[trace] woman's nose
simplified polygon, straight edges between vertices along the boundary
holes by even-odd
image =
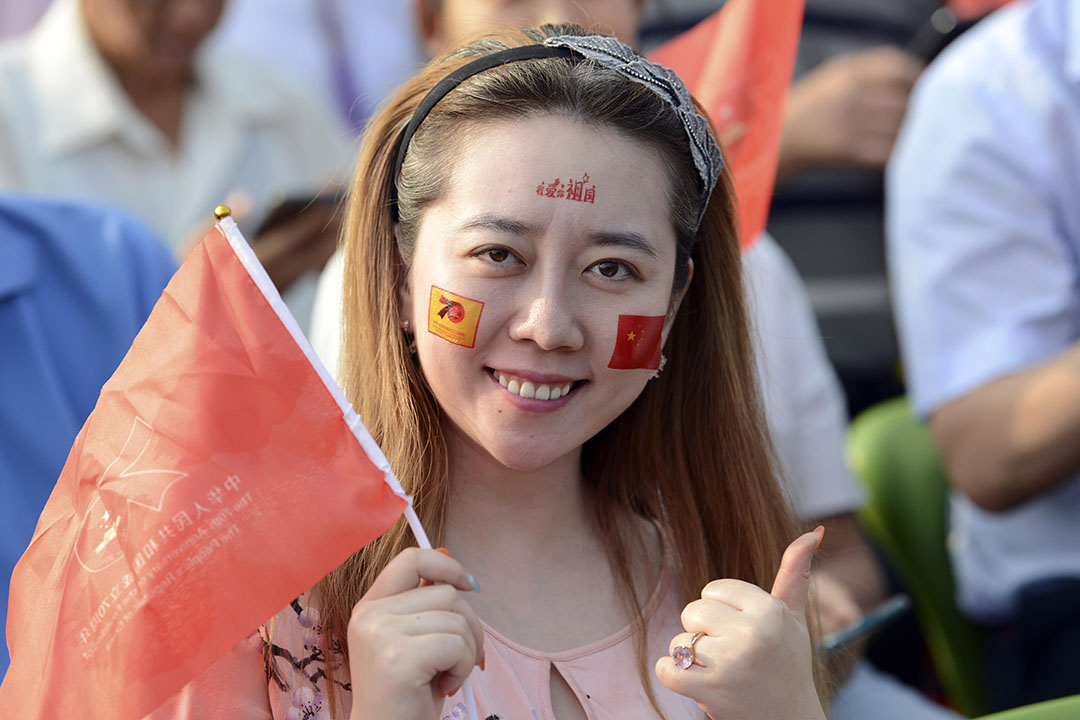
[[[513,321],[510,331],[511,337],[516,340],[530,340],[544,350],[576,350],[582,347],[584,340],[584,333],[579,321],[580,309],[563,288],[549,286],[540,289],[541,291],[527,293],[520,316]]]

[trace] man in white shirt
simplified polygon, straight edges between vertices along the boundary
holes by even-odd
[[[911,398],[916,411],[930,421],[954,486],[949,541],[961,609],[988,629],[988,687],[998,708],[1080,692],[1080,419],[1080,7],[1072,0],[1017,2],[982,23],[942,54],[918,84],[888,175],[888,232],[890,271]]]
[[[221,16],[223,0],[188,2],[141,2],[134,0],[56,0],[31,34],[0,47],[0,189],[76,196],[123,207],[157,231],[180,254],[211,218],[212,208],[240,190],[248,200],[252,221],[285,197],[318,195],[348,171],[351,161],[347,134],[316,95],[221,47],[203,42]],[[288,287],[306,268],[319,269],[335,245],[334,227],[327,228],[335,206],[320,205],[277,227],[273,236],[250,238],[279,287]]]

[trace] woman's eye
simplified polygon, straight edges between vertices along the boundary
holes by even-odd
[[[515,271],[524,264],[519,256],[512,250],[506,247],[498,246],[480,247],[471,253],[471,257],[477,260],[490,272],[504,273]]]
[[[606,261],[596,265],[598,272],[606,277],[614,277],[618,274],[619,268],[617,263]]]
[[[615,279],[634,277],[635,275],[631,269],[623,263],[611,260],[606,260],[595,263],[590,269],[606,278]]]

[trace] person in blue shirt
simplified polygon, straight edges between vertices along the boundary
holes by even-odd
[[[100,388],[115,370],[176,267],[170,251],[150,230],[121,212],[87,203],[0,193],[0,472],[0,618],[7,616],[8,584],[14,566],[31,539],[38,517],[64,464],[75,437],[97,401]],[[0,676],[7,671],[9,660],[6,642],[0,643]]]

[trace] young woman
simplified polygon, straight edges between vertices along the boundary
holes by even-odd
[[[815,686],[805,610],[809,564],[821,533],[793,537],[761,417],[746,325],[732,194],[717,146],[678,78],[610,38],[586,35],[575,25],[496,33],[435,60],[382,109],[366,133],[347,219],[343,364],[346,393],[385,452],[433,540],[448,551],[420,550],[404,522],[355,555],[261,630],[270,693],[242,709],[254,718],[463,719],[462,684],[471,675],[481,718],[757,718],[816,720],[824,717]],[[212,669],[223,688],[255,654],[245,645]]]

